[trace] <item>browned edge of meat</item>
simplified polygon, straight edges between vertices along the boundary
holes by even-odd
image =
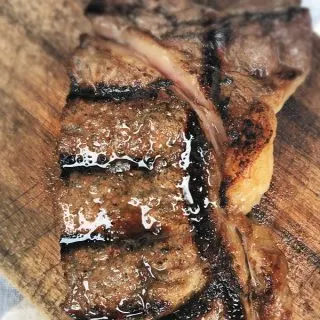
[[[270,140],[270,135],[269,138],[266,138],[267,140],[266,139],[267,142],[265,143],[268,143],[268,139]],[[271,137],[273,135],[273,131],[271,129]],[[270,320],[272,315],[271,314],[267,315],[270,317]],[[263,312],[267,314],[267,312],[263,311]],[[257,306],[256,308],[258,308]],[[259,117],[258,116],[258,118],[259,118]],[[260,121],[260,120],[259,119],[259,121]],[[240,127],[241,129],[241,126]],[[268,134],[267,133],[267,135],[268,135]],[[260,141],[260,140],[259,139],[259,141]],[[272,269],[272,268],[271,267],[271,269]],[[267,278],[267,277],[266,276],[266,278]],[[263,299],[262,298],[262,300],[263,300]],[[270,313],[270,312],[269,311],[269,313]]]

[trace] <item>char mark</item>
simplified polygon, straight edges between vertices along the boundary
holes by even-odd
[[[134,11],[143,7],[141,3],[139,1],[135,1],[135,3],[129,3],[129,1],[125,2],[121,4],[121,0],[120,3],[119,3],[111,1],[99,0],[91,0],[89,4],[86,9],[86,14],[103,14],[107,12],[107,13],[112,14],[118,14],[122,15],[127,16],[133,13]]]
[[[211,310],[214,302],[218,300],[223,301],[225,311],[228,318],[236,320],[245,318],[245,314],[243,306],[240,299],[241,289],[233,269],[232,268],[231,256],[229,255],[221,237],[217,232],[215,224],[211,216],[213,208],[208,203],[208,192],[207,177],[205,169],[209,147],[201,131],[198,120],[194,112],[189,116],[189,123],[188,127],[189,137],[192,136],[192,144],[190,158],[191,163],[188,168],[188,173],[190,176],[190,191],[192,195],[194,203],[187,208],[189,214],[189,220],[194,231],[194,238],[199,250],[201,256],[209,262],[211,266],[209,271],[210,275],[208,283],[204,290],[195,296],[174,313],[168,316],[162,318],[163,320],[180,319],[197,319]]]
[[[98,231],[92,234],[92,237],[84,240],[74,241],[79,234],[73,236],[65,234],[60,238],[60,248],[62,256],[70,253],[76,251],[81,248],[104,248],[110,246],[119,249],[120,247],[123,251],[130,252],[137,251],[141,249],[146,246],[151,246],[157,243],[157,242],[167,240],[169,237],[167,230],[162,230],[162,233],[159,235],[155,235],[151,233],[146,233],[129,238],[122,238],[117,235],[112,234],[108,229],[103,232]]]
[[[159,79],[149,84],[148,86],[144,87],[138,85],[136,86],[127,85],[123,86],[113,85],[107,85],[103,83],[99,83],[93,86],[89,87],[83,87],[78,84],[75,78],[71,77],[71,83],[70,92],[68,96],[67,100],[71,100],[80,97],[84,99],[92,100],[96,101],[98,100],[119,102],[131,100],[147,99],[152,99],[157,98],[160,90],[166,90],[172,85],[172,81],[165,79]]]
[[[228,110],[229,98],[222,96],[220,87],[225,83],[228,83],[233,80],[226,77],[223,73],[223,68],[222,55],[229,41],[230,41],[231,33],[230,23],[227,22],[222,24],[219,28],[210,29],[204,36],[203,41],[203,67],[201,80],[210,98],[213,102],[220,113],[221,116],[225,121],[228,117]]]
[[[83,155],[66,154],[64,153],[60,155],[59,163],[61,168],[61,174],[60,176],[63,180],[67,181],[70,176],[73,172],[79,172],[88,174],[96,172],[104,173],[109,171],[116,172],[122,172],[130,170],[140,170],[148,172],[153,170],[156,158],[149,157],[147,156],[141,159],[137,158],[133,158],[128,156],[113,158],[108,159],[108,158],[105,154],[101,154],[97,155],[96,160],[90,159],[85,159]]]

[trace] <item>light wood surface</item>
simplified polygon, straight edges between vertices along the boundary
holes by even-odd
[[[59,118],[69,87],[65,66],[70,55],[77,45],[80,33],[90,33],[90,25],[83,15],[83,7],[87,0],[75,1],[53,0],[42,1],[4,0],[0,8],[0,157],[1,161],[0,180],[0,268],[23,293],[30,298],[52,319],[66,319],[58,306],[65,296],[65,285],[59,261],[58,218],[54,213],[50,195],[47,190],[49,170],[52,164],[52,156],[59,131]],[[307,81],[279,114],[278,135],[275,147],[275,168],[272,186],[259,207],[251,214],[258,222],[270,225],[279,244],[286,254],[290,269],[289,280],[294,296],[294,320],[320,319],[320,114],[320,39],[314,37],[314,55],[312,73]]]

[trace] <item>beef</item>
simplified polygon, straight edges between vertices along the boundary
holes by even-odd
[[[94,319],[100,317],[110,317],[114,319],[124,319],[129,316],[133,318],[158,317],[172,312],[180,305],[184,304],[188,299],[202,289],[206,280],[206,263],[200,260],[191,238],[189,227],[181,226],[180,230],[186,237],[179,237],[173,234],[155,243],[148,244],[144,242],[142,247],[131,249],[130,244],[118,245],[111,245],[107,247],[95,247],[81,248],[64,256],[63,265],[70,292],[65,308],[68,313],[78,319]]]
[[[87,167],[99,167],[106,168],[120,160],[125,160],[132,165],[151,169],[155,160],[159,158],[169,163],[174,163],[180,160],[181,149],[184,145],[188,114],[186,110],[188,104],[167,91],[170,82],[160,76],[158,72],[144,63],[121,46],[114,43],[95,39],[86,39],[72,60],[70,71],[72,81],[71,92],[68,103],[63,112],[61,134],[58,150],[61,164],[64,169]]]
[[[58,146],[62,171],[62,179],[58,188],[56,204],[65,224],[61,233],[62,260],[69,291],[64,307],[68,314],[79,319],[106,317],[121,319],[131,316],[160,316],[170,314],[202,290],[209,280],[210,273],[208,263],[200,257],[188,217],[188,203],[193,201],[189,189],[190,177],[186,170],[190,161],[190,145],[192,138],[189,128],[190,117],[194,116],[187,102],[177,98],[167,87],[149,88],[153,78],[139,85],[143,93],[118,99],[118,92],[106,97],[103,92],[94,90],[99,82],[105,89],[111,86],[119,87],[115,81],[120,77],[116,70],[113,78],[100,78],[85,70],[93,70],[98,60],[101,68],[108,64],[110,59],[119,61],[125,70],[117,69],[123,73],[122,84],[131,89],[137,84],[133,78],[133,65],[126,70],[126,61],[134,58],[124,55],[123,49],[117,57],[113,56],[116,44],[100,40],[99,45],[97,41],[88,39],[73,59],[70,71],[72,83],[69,101],[63,112],[61,136]],[[137,64],[136,78],[147,69],[151,75],[158,74],[139,60]],[[126,78],[124,71],[132,71]],[[83,72],[80,66],[85,66]]]
[[[62,120],[62,133],[58,148],[62,170],[62,179],[57,198],[58,209],[66,220],[61,240],[63,265],[70,290],[64,306],[68,313],[78,319],[110,318],[121,319],[129,317],[145,319],[242,319],[289,319],[291,299],[286,280],[287,266],[283,255],[277,248],[266,229],[255,225],[244,215],[259,199],[269,182],[272,171],[272,148],[276,125],[275,112],[303,80],[308,72],[310,48],[303,41],[295,43],[294,39],[310,32],[307,11],[293,10],[271,14],[253,14],[227,17],[211,9],[194,5],[191,1],[175,2],[116,0],[115,2],[97,1],[88,9],[98,34],[116,40],[119,44],[98,38],[86,40],[73,58],[70,69],[71,90]],[[249,50],[256,42],[259,49]],[[243,55],[238,48],[245,48]],[[151,29],[150,20],[155,24]]]
[[[81,48],[78,49],[77,54],[72,57],[69,67],[69,71],[72,83],[71,84],[70,97],[77,96],[117,101],[130,98],[131,99],[144,96],[148,98],[153,97],[157,92],[159,88],[168,86],[171,82],[163,78],[159,72],[142,61],[140,57],[126,47],[112,42],[100,41],[100,39],[94,38],[84,37],[81,44]],[[105,58],[106,54],[108,57],[107,61]]]
[[[184,108],[186,103],[173,97],[163,97],[122,102],[88,101],[77,99],[70,101],[64,111],[59,149],[62,164],[64,168],[71,168],[87,166],[97,166],[106,167],[120,159],[126,160],[148,169],[158,157],[170,163],[178,162],[185,138],[184,134],[186,128],[188,115]]]
[[[147,29],[141,30],[137,29],[139,17],[135,14],[125,15],[118,11],[118,15],[108,16],[108,6],[104,15],[91,16],[97,33],[127,45],[142,55],[168,78],[174,82],[176,91],[184,95],[198,114],[202,128],[215,150],[216,157],[220,163],[223,182],[221,192],[223,205],[233,211],[249,212],[253,206],[259,202],[264,192],[269,188],[273,165],[273,144],[276,128],[276,119],[273,113],[279,111],[287,99],[305,79],[310,69],[311,53],[311,30],[309,13],[306,9],[292,8],[282,11],[226,16],[222,13],[187,2],[181,11],[175,11],[176,5],[164,6],[159,5],[151,10],[146,7],[138,9],[157,15],[157,11],[166,12],[168,29],[165,33],[151,35]],[[195,19],[190,21],[184,13],[189,10],[193,10]]]
[[[201,73],[199,69],[202,65],[198,61],[194,61],[193,57],[201,59],[201,53],[202,47],[199,47],[199,43],[187,43],[184,48],[190,47],[186,52],[179,50],[167,40],[163,46],[157,41],[150,34],[144,33],[131,26],[131,22],[121,16],[111,15],[107,16],[98,16],[93,18],[93,23],[97,32],[102,35],[118,41],[131,47],[145,57],[149,63],[159,70],[176,84],[176,88],[191,104],[197,113],[202,125],[204,131],[208,139],[213,145],[216,151],[217,157],[221,158],[223,146],[225,139],[225,131],[222,122],[212,101],[204,94],[202,85],[198,80],[198,75]],[[180,40],[176,45],[181,45]]]
[[[269,189],[273,168],[273,143],[276,133],[276,127],[277,123],[275,113],[279,111],[289,97],[305,79],[310,69],[311,45],[310,20],[308,12],[304,9],[290,9],[283,12],[260,14],[251,14],[223,19],[220,27],[212,32],[209,37],[221,39],[221,34],[224,34],[217,54],[220,64],[220,71],[218,77],[221,82],[219,89],[215,94],[228,135],[229,146],[226,150],[224,172],[224,195],[225,203],[231,211],[249,212],[253,206],[259,203],[262,195]]]
[[[67,244],[75,242],[98,239],[102,241],[115,241],[119,239],[135,238],[146,234],[163,235],[183,224],[188,224],[188,219],[183,217],[184,212],[183,191],[180,186],[184,176],[183,170],[165,167],[158,167],[150,173],[145,171],[128,169],[122,161],[115,172],[73,172],[66,183],[59,189],[59,203],[64,215],[66,230],[62,242]],[[119,172],[122,168],[125,172]]]

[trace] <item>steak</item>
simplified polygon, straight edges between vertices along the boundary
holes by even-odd
[[[107,166],[118,159],[127,160],[147,168],[154,162],[157,156],[171,163],[177,162],[186,138],[183,134],[186,128],[188,115],[184,110],[186,103],[173,97],[160,97],[156,99],[148,99],[142,98],[137,101],[117,102],[86,101],[78,99],[69,102],[64,111],[59,149],[61,165],[66,168],[89,166]]]
[[[174,82],[176,92],[183,93],[197,113],[203,130],[208,140],[212,145],[221,168],[223,182],[221,192],[223,205],[232,211],[247,213],[257,204],[270,185],[273,168],[273,145],[276,129],[276,119],[274,113],[279,111],[287,99],[305,79],[310,69],[311,53],[311,33],[310,17],[307,9],[291,8],[281,11],[225,16],[223,12],[219,12],[185,1],[182,8],[177,5],[166,6],[159,3],[152,8],[141,4],[126,15],[120,7],[110,8],[107,1],[101,1],[104,5],[103,9],[104,15],[91,15],[96,32],[105,37],[113,39],[127,45],[142,55],[168,78]],[[157,32],[153,34],[141,24],[142,11],[157,16],[160,11],[167,20],[167,27],[164,33]],[[193,12],[193,19],[190,19],[189,11]]]
[[[276,128],[276,112],[307,75],[310,61],[310,26],[308,12],[302,9],[291,9],[274,13],[258,13],[242,15],[228,15],[188,1],[165,1],[101,0],[92,2],[88,10],[98,34],[113,41],[95,37],[86,38],[73,57],[70,66],[70,93],[62,117],[61,137],[57,148],[61,170],[61,178],[57,189],[56,206],[64,220],[61,236],[62,262],[69,291],[63,307],[70,316],[76,319],[256,319],[289,319],[291,312],[291,295],[286,282],[287,269],[286,260],[272,240],[272,236],[266,228],[252,223],[245,215],[268,188],[272,172],[273,141]]]
[[[190,176],[186,170],[189,165],[191,148],[190,118],[195,117],[187,102],[178,98],[167,88],[167,84],[152,88],[148,85],[154,81],[153,75],[159,75],[138,60],[136,74],[128,73],[128,82],[117,85],[111,77],[103,82],[91,72],[91,78],[84,78],[80,75],[95,68],[96,60],[101,68],[107,68],[115,48],[120,50],[121,46],[101,40],[88,39],[73,59],[71,70],[72,85],[68,103],[63,112],[61,138],[58,146],[62,176],[57,197],[57,207],[64,219],[64,227],[61,234],[62,260],[69,291],[64,307],[69,315],[81,319],[108,317],[119,319],[128,317],[151,316],[158,317],[170,314],[202,290],[209,280],[209,265],[198,253],[198,248],[191,231],[192,227],[188,217],[190,209],[188,204],[193,202],[189,189]],[[119,96],[117,88],[125,86],[128,90],[139,91],[134,95]],[[116,58],[124,65],[131,58],[122,51]],[[106,97],[103,91],[96,90],[98,82],[105,91],[112,87],[115,92]],[[134,77],[138,78],[142,72],[148,80],[142,83],[132,82]],[[85,66],[87,70],[81,71],[79,65]],[[89,53],[93,59],[90,63]],[[120,76],[114,72],[115,78]]]

